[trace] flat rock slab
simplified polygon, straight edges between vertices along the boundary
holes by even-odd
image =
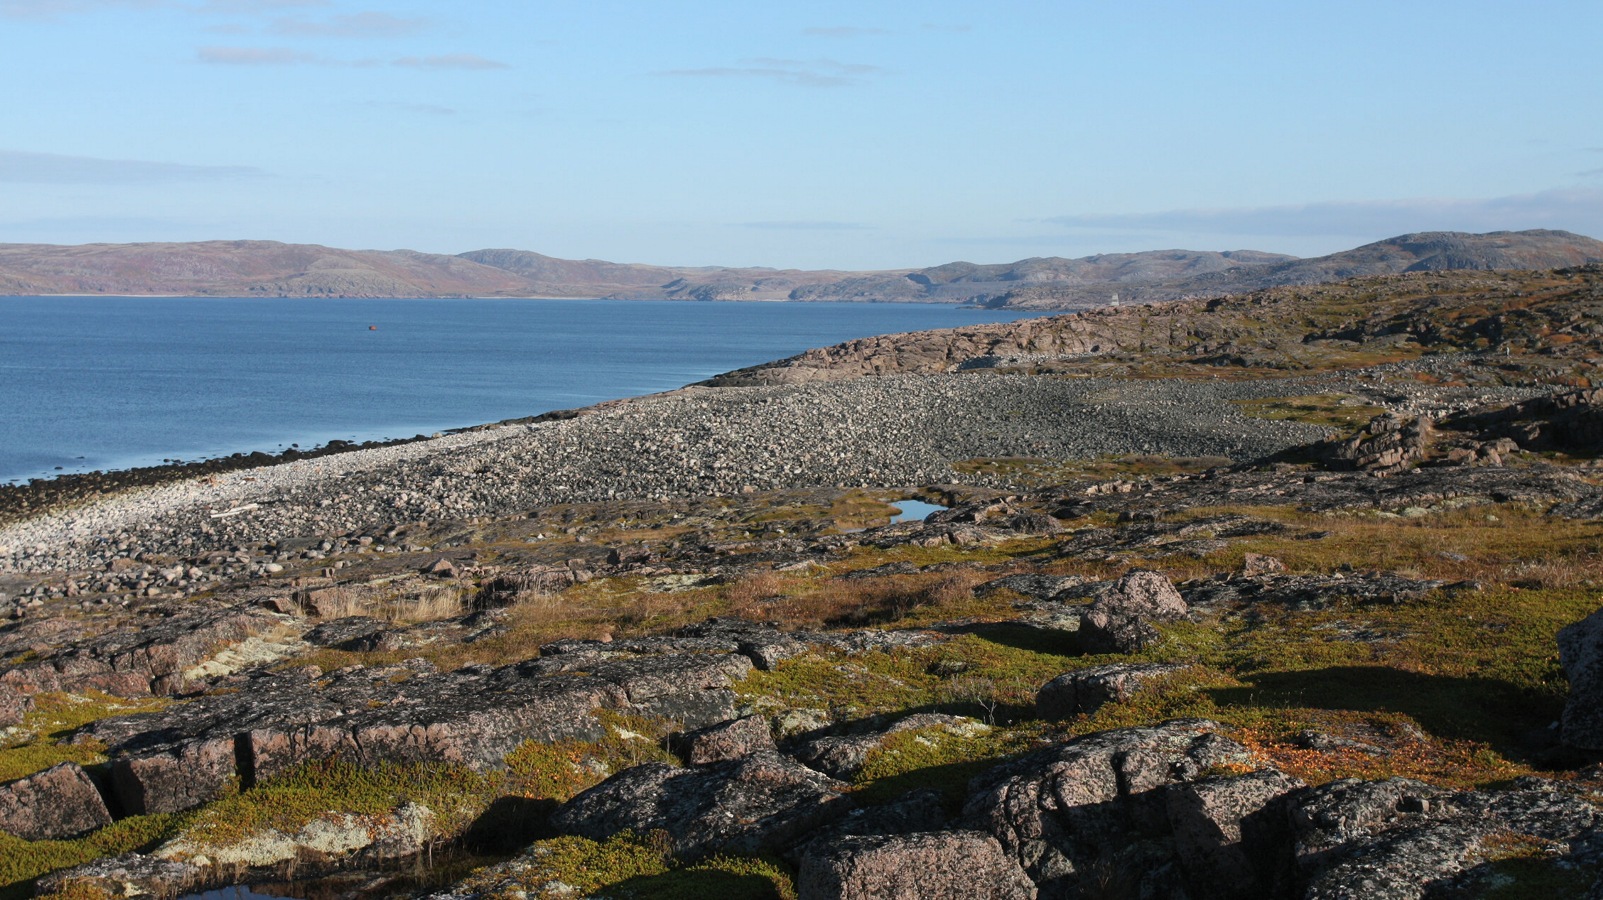
[[[92,831],[111,823],[112,819],[105,803],[96,787],[81,767],[74,763],[62,763],[47,770],[0,786],[0,830],[27,840],[51,840],[72,838]]]
[[[224,691],[161,712],[102,720],[85,731],[108,745],[116,794],[131,813],[170,812],[192,807],[218,796],[233,777],[247,786],[309,760],[336,757],[366,764],[385,762],[442,762],[486,770],[502,766],[505,756],[525,741],[596,740],[606,733],[595,712],[608,709],[701,725],[732,718],[736,704],[731,686],[751,671],[752,663],[741,655],[707,653],[598,659],[573,654],[500,668],[472,666],[441,674],[420,661],[389,667],[344,669],[325,676],[314,669],[241,676]]]
[[[690,765],[701,765],[738,759],[757,751],[772,751],[776,749],[771,730],[766,717],[751,715],[691,732],[678,741],[680,754]]]
[[[1404,779],[1370,782],[1347,779],[1300,792],[1290,798],[1288,819],[1294,831],[1296,862],[1308,898],[1327,900],[1352,897],[1354,885],[1363,885],[1363,897],[1379,900],[1415,900],[1435,896],[1482,896],[1485,888],[1481,866],[1496,853],[1488,838],[1516,836],[1544,847],[1548,860],[1596,872],[1603,855],[1603,836],[1597,833],[1603,814],[1595,804],[1553,782],[1523,777],[1509,790],[1453,793]]]
[[[846,814],[853,806],[844,785],[775,752],[758,752],[734,761],[684,769],[655,762],[627,769],[573,798],[553,816],[552,825],[560,832],[602,840],[627,830],[642,835],[662,831],[675,854],[691,857],[717,852],[742,853],[778,852]]]
[[[58,871],[41,877],[36,884],[36,893],[41,896],[72,891],[76,893],[125,898],[156,897],[165,898],[181,895],[199,882],[203,873],[198,867],[186,862],[159,859],[136,853],[129,853]]]
[[[922,713],[906,717],[887,728],[863,734],[825,736],[806,741],[794,749],[794,756],[805,764],[834,778],[850,780],[860,772],[873,753],[883,748],[891,738],[904,733],[936,729],[955,735],[970,736],[990,731],[989,727],[972,718],[934,713]]]
[[[994,900],[1035,900],[1038,891],[1016,860],[1005,853],[998,842],[985,832],[960,830],[885,836],[852,836],[810,845],[798,868],[797,884],[798,900],[942,900],[959,897],[990,898]]]
[[[1194,606],[1224,606],[1267,603],[1281,604],[1300,610],[1318,610],[1342,601],[1376,604],[1401,603],[1425,599],[1431,592],[1451,586],[1446,581],[1413,579],[1389,573],[1373,572],[1354,572],[1329,575],[1267,575],[1251,577],[1237,576],[1187,582],[1180,587],[1188,600]]]
[[[1087,668],[1061,675],[1044,685],[1037,693],[1035,702],[1038,717],[1051,720],[1071,718],[1076,715],[1093,713],[1107,703],[1124,703],[1156,680],[1188,670],[1186,665],[1153,663],[1149,664],[1112,664]]]
[[[105,633],[93,633],[94,622],[77,624],[84,632],[62,634],[44,648],[34,648],[40,658],[18,665],[0,668],[0,680],[29,692],[97,690],[119,696],[131,697],[178,693],[189,687],[184,674],[222,647],[281,628],[295,620],[248,603],[224,607],[204,607],[138,621],[131,627],[123,624]]]

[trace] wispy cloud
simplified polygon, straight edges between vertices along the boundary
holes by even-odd
[[[1597,168],[1576,173],[1576,177],[1596,177],[1603,176],[1603,168]]]
[[[202,12],[228,13],[257,13],[299,8],[325,7],[330,5],[330,0],[207,0],[198,7]]]
[[[1457,230],[1480,231],[1537,227],[1603,229],[1603,189],[1567,188],[1528,194],[1482,199],[1443,199],[1425,198],[1375,201],[1333,202],[1247,208],[1190,209],[1130,214],[1077,214],[1052,217],[1044,221],[1078,230],[1244,235],[1329,236],[1377,237],[1424,230]]]
[[[433,116],[455,116],[459,111],[455,108],[435,104],[380,101],[369,101],[363,105],[373,108],[396,110],[411,113]]]
[[[880,36],[892,34],[889,30],[875,27],[837,26],[825,26],[823,27],[812,27],[804,29],[803,34],[814,37],[835,38],[847,38],[871,36]]]
[[[741,60],[737,66],[668,70],[657,74],[680,77],[729,78],[763,79],[780,83],[810,87],[836,87],[858,84],[866,77],[884,72],[881,67],[866,64],[846,63],[830,59],[798,60],[761,57]]]
[[[492,70],[511,68],[507,64],[475,55],[463,53],[425,56],[408,56],[386,61],[381,59],[341,60],[284,47],[255,48],[251,47],[214,47],[201,47],[197,52],[198,61],[209,64],[247,66],[321,65],[334,66],[371,67],[386,64],[405,68],[428,69]]]
[[[332,64],[333,61],[305,52],[283,47],[264,48],[212,46],[199,48],[196,55],[200,62],[209,64],[255,66],[272,66],[306,64]]]
[[[419,57],[413,56],[403,57],[393,61],[393,65],[414,68],[443,69],[488,70],[512,68],[506,63],[489,59],[474,54],[462,53],[435,55]]]
[[[10,18],[31,19],[52,19],[63,15],[89,13],[105,9],[136,8],[149,8],[163,5],[163,0],[0,0],[0,15]]]
[[[363,38],[376,38],[399,37],[417,33],[428,27],[428,20],[420,18],[400,18],[383,12],[367,11],[348,15],[340,15],[324,21],[317,21],[295,18],[279,18],[271,25],[270,30],[279,35],[303,37]]]
[[[777,220],[775,221],[759,221],[740,223],[740,227],[753,229],[772,230],[844,231],[873,230],[874,226],[858,223],[821,220]]]
[[[972,26],[967,24],[951,24],[923,23],[921,26],[922,30],[929,32],[960,33],[965,33],[972,30]]]
[[[109,159],[92,157],[0,150],[0,182],[44,184],[94,184],[98,185],[137,184],[252,178],[266,175],[263,171],[254,167],[197,165],[161,162]]]
[[[303,8],[328,6],[331,0],[207,0],[198,4],[181,0],[0,0],[0,16],[12,18],[50,19],[68,15],[87,14],[114,9],[179,9],[205,13],[248,14]]]

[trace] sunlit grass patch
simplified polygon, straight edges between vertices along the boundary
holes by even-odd
[[[463,886],[489,900],[534,900],[591,896],[651,898],[655,900],[706,900],[713,897],[735,900],[794,900],[796,895],[791,871],[783,864],[770,858],[717,855],[689,862],[673,859],[663,848],[666,841],[624,833],[600,842],[580,837],[561,837],[538,841],[519,860],[472,875]]]
[[[53,871],[90,862],[98,858],[151,849],[175,835],[187,819],[185,814],[168,814],[126,818],[78,840],[58,841],[28,841],[0,832],[0,900],[22,900],[33,895],[33,879]]]
[[[1373,418],[1385,412],[1382,408],[1370,405],[1352,396],[1330,393],[1323,394],[1271,397],[1232,401],[1247,416],[1261,419],[1290,421],[1326,427],[1338,432],[1352,431],[1366,424]]]
[[[104,762],[104,747],[90,740],[72,741],[73,733],[87,724],[112,716],[154,711],[169,705],[171,701],[160,698],[126,699],[92,691],[80,694],[44,693],[34,695],[34,708],[17,727],[17,734],[0,745],[0,782],[12,781],[44,770],[62,762],[73,762],[86,766]]]

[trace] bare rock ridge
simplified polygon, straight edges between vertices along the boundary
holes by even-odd
[[[1222,369],[1265,369],[1286,373],[1323,368],[1353,352],[1389,355],[1487,350],[1585,363],[1599,354],[1600,336],[1586,318],[1596,305],[1603,265],[1591,264],[1534,276],[1523,272],[1428,271],[1354,279],[1339,284],[1270,288],[1243,295],[1091,309],[1067,315],[859,339],[720,375],[704,383],[719,386],[845,381],[861,377],[988,370],[1040,374],[1128,374],[1161,366]],[[1528,289],[1533,301],[1511,310],[1486,301]]]
[[[1407,235],[1309,261],[1251,250],[1220,252],[1175,250],[1099,255],[1075,259],[1044,257],[990,265],[954,262],[928,268],[871,272],[782,270],[765,268],[676,267],[560,259],[522,250],[484,249],[452,256],[411,251],[352,250],[264,241],[68,245],[0,244],[0,295],[68,294],[305,297],[603,297],[624,299],[845,301],[962,303],[1012,308],[1082,309],[1111,303],[1223,295],[1274,286],[1321,283],[1349,277],[1424,270],[1546,268],[1603,260],[1603,242],[1561,231],[1523,231],[1476,235],[1444,232]]]

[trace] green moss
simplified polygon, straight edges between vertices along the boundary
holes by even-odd
[[[653,760],[678,765],[678,760],[664,749],[663,742],[671,726],[665,722],[628,716],[605,710],[598,713],[607,729],[607,735],[598,741],[563,740],[551,743],[527,741],[507,756],[507,777],[502,790],[530,800],[564,801],[598,783],[616,771]]]
[[[69,841],[26,841],[0,832],[0,900],[20,900],[33,896],[33,880],[42,875],[60,869],[86,863],[102,857],[150,849],[172,837],[179,831],[187,817],[182,815],[154,815],[124,819],[83,838]]]
[[[366,767],[336,759],[306,763],[248,789],[231,793],[201,809],[183,831],[183,838],[205,845],[228,845],[268,829],[291,833],[328,814],[339,813],[367,816],[383,815],[406,803],[418,803],[433,812],[435,833],[448,835],[459,832],[493,799],[492,781],[459,765],[382,763]]]
[[[938,708],[946,711],[992,718],[1033,702],[1034,691],[1045,681],[1077,665],[1058,653],[1004,643],[1032,629],[987,628],[985,635],[968,634],[935,646],[860,654],[814,653],[782,662],[771,671],[753,673],[735,689],[745,698],[761,705],[828,708],[842,719],[921,708]]]
[[[1385,411],[1350,396],[1338,394],[1315,394],[1232,401],[1248,416],[1261,419],[1290,421],[1327,427],[1339,431],[1353,431]]]
[[[41,771],[63,762],[73,762],[86,766],[104,762],[104,747],[93,741],[71,742],[72,734],[83,726],[107,717],[156,710],[168,705],[169,701],[158,699],[130,700],[91,691],[83,694],[47,693],[34,695],[35,707],[18,726],[22,736],[0,746],[0,782],[15,780]]]
[[[468,889],[483,893],[487,900],[517,900],[579,896],[650,898],[657,900],[704,900],[709,897],[760,900],[795,900],[792,877],[782,864],[767,858],[716,856],[687,864],[673,860],[665,851],[666,837],[658,834],[644,839],[625,832],[601,842],[579,837],[563,837],[535,842],[523,859],[508,866],[493,868],[467,879]]]

